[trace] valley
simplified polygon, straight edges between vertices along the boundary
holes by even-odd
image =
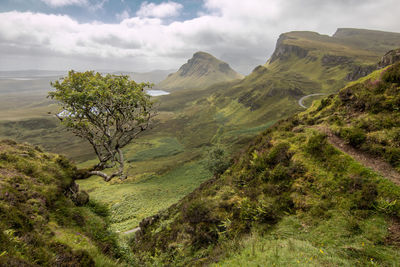
[[[279,38],[272,56],[246,76],[237,73],[226,63],[205,52],[197,52],[176,73],[156,72],[153,98],[157,104],[157,114],[150,129],[123,150],[126,160],[127,179],[107,182],[96,176],[76,181],[80,189],[88,193],[91,201],[109,210],[105,224],[117,247],[126,253],[126,260],[141,265],[163,265],[186,266],[191,265],[242,266],[247,264],[305,266],[365,266],[372,262],[382,266],[394,266],[400,257],[397,247],[389,242],[389,226],[398,221],[400,191],[397,185],[400,165],[398,112],[399,108],[398,73],[399,65],[385,53],[400,46],[400,34],[387,32],[341,28],[332,36],[302,31],[284,33]],[[0,78],[0,138],[30,143],[44,150],[64,155],[80,168],[88,168],[97,162],[89,145],[65,130],[54,116],[60,110],[56,103],[46,98],[50,83],[61,76],[29,77]],[[214,175],[207,166],[208,152],[216,147],[222,147],[232,160],[229,168],[221,175]],[[365,158],[376,158],[375,163],[369,164]],[[149,78],[150,73],[139,77]]]

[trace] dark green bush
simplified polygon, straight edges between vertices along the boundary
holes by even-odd
[[[270,174],[270,180],[274,182],[276,182],[288,179],[290,177],[289,173],[288,168],[282,165],[283,164],[278,164],[272,171]]]
[[[308,153],[312,155],[319,156],[321,156],[323,153],[327,143],[327,135],[322,133],[313,133],[308,139],[306,143],[305,150]]]
[[[218,176],[224,173],[226,169],[228,169],[231,164],[232,163],[225,150],[221,147],[218,146],[213,148],[208,152],[208,155],[206,161],[206,165],[209,171],[213,173],[214,176]]]
[[[385,158],[391,165],[396,166],[400,166],[400,149],[398,148],[391,147],[387,147],[385,153]]]
[[[210,203],[206,202],[208,201],[199,200],[195,200],[183,207],[182,212],[183,219],[188,222],[194,224],[201,222],[209,222],[213,221]]]
[[[339,133],[341,137],[345,139],[347,142],[347,143],[356,148],[360,148],[363,143],[364,143],[366,139],[366,135],[364,131],[361,129],[357,127],[354,127],[350,128],[342,128]]]
[[[285,142],[282,142],[272,147],[265,160],[268,165],[270,166],[274,166],[280,163],[284,165],[284,166],[288,166],[290,162],[290,160],[293,155],[289,150],[290,148],[290,144]]]

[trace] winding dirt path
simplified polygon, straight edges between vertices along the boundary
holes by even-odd
[[[305,106],[303,102],[304,102],[304,100],[310,97],[315,96],[328,95],[324,93],[314,93],[316,94],[312,94],[304,96],[298,100],[298,104],[302,107],[305,108],[309,108]]]
[[[325,126],[320,125],[315,127],[318,130],[326,134],[327,134],[328,142],[338,149],[354,158],[357,161],[368,167],[390,180],[395,184],[400,186],[400,173],[395,170],[391,165],[384,161],[378,158],[372,156],[364,152],[354,148],[346,143],[346,142],[331,132],[331,130]]]

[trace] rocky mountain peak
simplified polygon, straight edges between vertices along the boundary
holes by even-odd
[[[193,54],[193,56],[183,65],[179,69],[176,73],[171,74],[164,80],[157,85],[157,88],[169,90],[200,87],[206,87],[214,83],[243,78],[243,76],[232,69],[227,63],[220,60],[208,53],[200,51]]]

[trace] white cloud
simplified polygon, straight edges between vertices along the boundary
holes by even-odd
[[[130,17],[128,10],[124,10],[123,12],[116,14],[116,18],[120,21],[127,19]]]
[[[81,6],[88,5],[88,0],[40,0],[50,6],[55,7],[59,7],[75,5]]]
[[[151,17],[160,18],[173,17],[179,15],[179,11],[183,8],[183,5],[175,2],[164,2],[160,4],[149,3],[147,2],[143,2],[140,8],[137,12],[137,16],[142,17]]]
[[[237,70],[247,73],[257,65],[265,62],[273,51],[275,43],[280,33],[296,30],[309,30],[331,35],[339,27],[368,28],[391,31],[399,31],[400,27],[398,0],[339,0],[335,1],[327,0],[204,0],[205,11],[195,18],[183,21],[177,21],[167,24],[163,20],[167,15],[171,16],[176,11],[147,11],[142,14],[137,13],[135,17],[129,17],[127,13],[119,14],[122,21],[116,24],[109,24],[97,22],[89,23],[80,23],[68,16],[15,11],[0,13],[0,68],[41,68],[53,64],[55,68],[108,68],[140,71],[176,68],[182,64],[196,51],[203,50],[228,61]],[[152,5],[158,7],[164,4],[157,5],[146,3],[146,6]],[[65,65],[58,64],[53,62],[65,62]]]

